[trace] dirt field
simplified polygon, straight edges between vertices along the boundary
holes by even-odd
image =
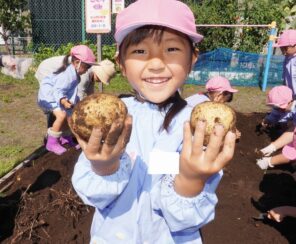
[[[216,211],[216,219],[201,230],[205,244],[270,243],[296,243],[295,219],[288,218],[279,224],[267,220],[261,221],[256,221],[251,218],[272,207],[284,204],[296,204],[296,184],[291,175],[294,169],[290,166],[268,170],[266,174],[255,165],[256,154],[253,149],[262,147],[270,141],[268,135],[256,132],[256,126],[263,117],[263,113],[252,113],[250,114],[238,114],[238,128],[242,133],[242,137],[237,144],[235,156],[224,172],[224,176],[217,192],[219,201]],[[47,153],[42,157],[34,161],[32,165],[24,168],[15,176],[13,184],[3,197],[0,197],[0,242],[5,243],[89,243],[89,231],[93,212],[92,208],[84,206],[73,191],[70,181],[74,164],[80,152],[70,148],[67,153],[58,157],[51,153]]]

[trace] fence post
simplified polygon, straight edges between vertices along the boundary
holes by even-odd
[[[101,62],[102,56],[102,50],[101,46],[102,48],[101,41],[101,34],[97,34],[97,61],[98,63]],[[103,92],[103,86],[102,82],[99,82],[98,85],[99,91],[102,92]]]
[[[268,75],[270,64],[270,62],[273,50],[273,43],[276,37],[275,35],[276,33],[276,23],[274,20],[270,25],[271,28],[270,33],[268,44],[268,49],[265,66],[263,81],[262,88],[263,91],[266,91]]]
[[[82,34],[82,40],[84,43],[85,39],[85,4],[84,0],[81,0],[82,12],[81,11],[82,17],[82,21],[81,19],[82,23],[82,30],[81,28]]]

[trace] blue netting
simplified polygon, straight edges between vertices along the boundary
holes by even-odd
[[[265,67],[266,55],[236,51],[224,48],[220,48],[200,55],[198,61],[195,65],[193,70],[189,76],[185,84],[191,84],[204,85],[207,80],[212,77],[218,75],[224,76],[230,80],[232,85],[239,86],[260,86],[262,85]],[[270,64],[270,68],[268,74],[268,79],[267,86],[273,86],[282,84],[282,66],[284,58],[283,56],[272,56]]]

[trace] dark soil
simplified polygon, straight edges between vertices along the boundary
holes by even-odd
[[[296,184],[291,175],[293,169],[291,165],[279,168],[270,169],[266,173],[258,168],[255,163],[257,156],[255,150],[267,145],[270,141],[268,134],[256,131],[256,126],[262,119],[264,115],[257,113],[250,114],[238,114],[238,128],[242,133],[242,137],[237,144],[234,158],[224,171],[224,176],[217,191],[219,202],[217,207],[215,220],[202,229],[202,233],[205,244],[270,243],[296,243],[296,219],[286,218],[281,224],[269,220],[255,221],[252,217],[273,207],[285,204],[296,206]],[[34,161],[32,165],[23,168],[15,175],[13,184],[5,194],[0,197],[0,242],[5,243],[89,243],[89,235],[93,209],[82,204],[71,186],[71,177],[74,165],[80,153],[72,148],[62,156],[56,156],[52,153],[48,153]]]

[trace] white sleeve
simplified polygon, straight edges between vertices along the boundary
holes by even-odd
[[[74,188],[84,203],[95,207],[101,210],[107,206],[122,193],[128,183],[132,169],[131,168],[131,162],[129,156],[124,153],[120,160],[120,166],[118,170],[114,174],[106,176],[101,176],[96,174],[92,169],[91,164],[82,152],[75,166],[74,171],[72,177],[72,183]]]
[[[214,219],[215,213],[215,207],[218,201],[215,191],[223,175],[222,170],[220,172],[212,176],[207,182],[202,192],[196,196],[191,198],[181,196],[176,193],[174,189],[174,180],[175,176],[171,175],[166,175],[158,186],[153,192],[154,196],[153,197],[154,201],[153,204],[155,209],[160,209],[164,217],[172,232],[181,231],[187,229],[191,231],[197,231],[203,226]]]

